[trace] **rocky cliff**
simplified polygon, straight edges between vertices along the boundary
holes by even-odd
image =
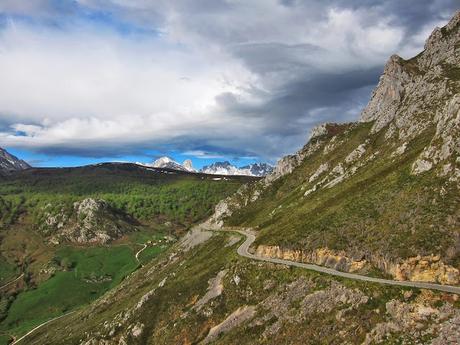
[[[451,174],[454,179],[458,180],[460,173],[457,165],[456,158],[460,151],[460,57],[459,40],[460,12],[458,12],[444,28],[436,28],[426,42],[424,51],[412,59],[405,60],[396,55],[392,56],[388,62],[379,83],[361,117],[362,122],[373,121],[372,131],[377,132],[385,128],[387,140],[396,139],[407,143],[423,133],[431,125],[435,126],[436,130],[429,145],[425,148],[413,164],[412,171],[415,175],[435,168],[439,174]]]

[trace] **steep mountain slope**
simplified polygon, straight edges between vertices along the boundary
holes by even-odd
[[[363,273],[386,274],[401,280],[421,280],[452,284],[460,284],[460,192],[460,13],[457,13],[446,27],[434,31],[426,43],[424,51],[412,59],[404,60],[396,55],[391,57],[367,107],[363,112],[360,122],[347,124],[325,124],[315,128],[309,142],[296,154],[280,160],[273,174],[252,186],[245,186],[234,195],[219,204],[211,221],[219,225],[250,226],[259,229],[256,251],[264,255],[289,258]]]
[[[0,149],[0,173],[9,173],[13,171],[17,171],[26,169],[30,168],[30,165],[24,161],[19,159],[16,157],[12,155],[5,150],[1,148]]]

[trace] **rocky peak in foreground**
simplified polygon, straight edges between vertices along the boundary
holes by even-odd
[[[398,139],[406,145],[432,126],[436,127],[431,143],[427,146],[414,163],[412,173],[418,174],[436,167],[439,174],[454,174],[456,178],[460,177],[460,172],[456,166],[455,157],[460,151],[460,12],[457,12],[450,22],[443,28],[436,28],[426,42],[424,51],[410,60],[405,60],[395,54],[390,58],[369,103],[362,113],[361,118],[362,123],[373,121],[372,132],[378,132],[385,129],[385,139],[390,140]]]
[[[5,150],[1,148],[0,149],[0,172],[7,173],[27,169],[31,167],[29,164],[13,155],[12,155]]]
[[[373,122],[371,133],[385,130],[385,139],[389,142],[396,139],[404,146],[434,125],[436,129],[430,144],[414,163],[413,173],[417,174],[429,170],[436,165],[445,164],[439,169],[439,174],[452,173],[459,177],[460,173],[456,166],[455,157],[460,151],[460,12],[459,10],[445,27],[435,29],[427,40],[423,51],[413,58],[406,60],[397,55],[391,56],[366,108],[362,112],[360,122]],[[284,157],[279,161],[272,174],[266,177],[269,183],[289,173],[314,151],[321,141],[327,138],[334,138],[336,134],[354,126],[354,124],[335,124],[328,123],[319,125],[312,129],[309,142],[295,154]]]

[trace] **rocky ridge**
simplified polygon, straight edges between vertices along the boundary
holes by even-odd
[[[426,42],[423,52],[411,59],[405,60],[396,55],[392,56],[386,65],[382,76],[377,87],[374,91],[370,101],[360,117],[363,122],[374,121],[371,132],[377,132],[386,128],[386,138],[390,140],[395,137],[401,142],[407,143],[423,133],[429,126],[434,125],[436,129],[429,146],[427,146],[413,164],[412,173],[417,174],[436,168],[441,175],[450,174],[456,181],[460,176],[460,171],[457,166],[456,158],[460,152],[460,59],[459,38],[460,12],[457,12],[448,24],[442,28],[436,28]]]

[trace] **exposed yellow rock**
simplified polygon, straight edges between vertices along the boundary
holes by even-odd
[[[378,262],[368,261],[364,259],[356,260],[352,258],[343,251],[334,251],[327,248],[321,248],[311,251],[305,251],[297,249],[287,249],[276,246],[259,245],[256,251],[256,255],[306,263],[311,263],[332,268],[343,271],[350,272],[356,272],[364,269],[371,264],[381,268],[396,280],[405,281],[416,281],[431,282],[450,285],[455,285],[460,283],[460,273],[458,269],[442,262],[439,255],[419,256],[410,258],[396,263],[385,261],[384,263],[380,257]]]
[[[354,272],[362,270],[366,266],[367,262],[366,260],[355,260],[349,257],[343,251],[333,251],[327,248],[319,248],[310,252],[300,250],[286,249],[276,246],[259,245],[256,251],[256,255],[263,256],[283,259],[285,260],[309,263],[313,263],[319,265],[333,268],[341,271]]]
[[[431,255],[429,256],[419,256],[407,259],[395,265],[390,265],[389,273],[397,280],[421,281],[428,282],[439,282],[437,283],[452,285],[459,284],[460,280],[460,273],[458,269],[443,263],[440,259],[439,255]]]

